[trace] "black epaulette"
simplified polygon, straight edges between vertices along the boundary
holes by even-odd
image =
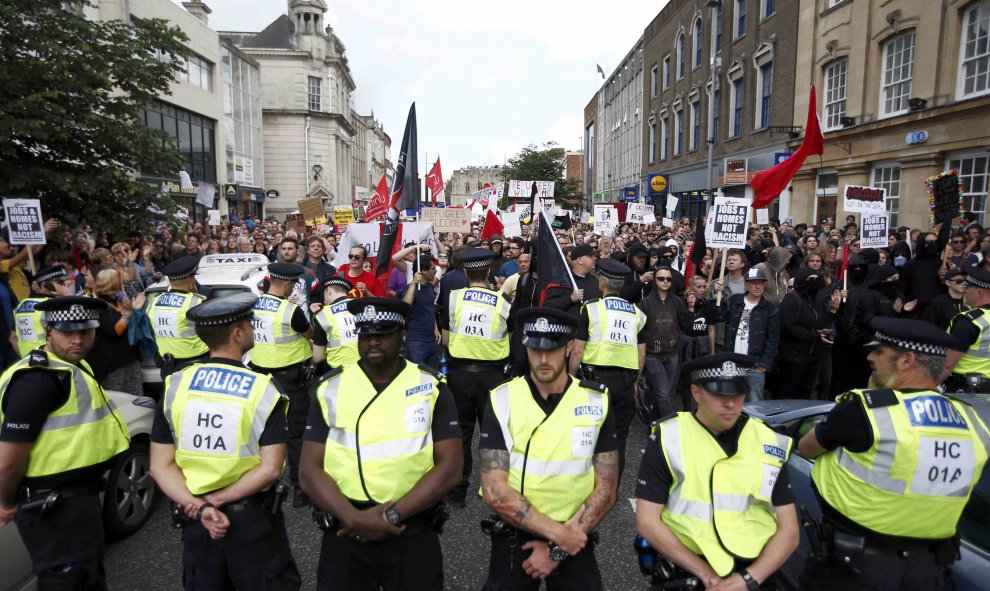
[[[49,360],[46,353],[38,348],[29,352],[29,366],[34,367],[47,367],[49,364]]]
[[[672,413],[659,418],[654,421],[653,420],[653,424],[659,425],[659,424],[675,418],[679,415],[676,411]]]
[[[593,381],[589,380],[580,380],[579,384],[581,387],[593,390],[596,390],[603,393],[606,391],[606,386],[598,382]]]
[[[428,374],[441,381],[442,382],[446,380],[446,376],[437,370],[424,363],[418,363],[417,366],[420,370]]]
[[[875,408],[891,406],[898,404],[898,400],[895,392],[891,389],[871,389],[861,391],[868,408]]]
[[[521,376],[515,376],[513,377],[508,377],[497,383],[490,388],[490,391],[493,391],[507,384],[512,381]]]
[[[978,318],[983,315],[985,310],[982,308],[972,308],[974,309],[967,310],[961,313],[967,318],[972,321]]]
[[[340,374],[344,371],[345,367],[342,365],[331,369],[322,375],[317,379],[317,383],[321,383],[328,379]]]

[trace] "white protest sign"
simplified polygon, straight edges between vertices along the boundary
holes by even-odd
[[[648,224],[652,224],[656,223],[656,216],[651,210],[650,212],[643,216],[643,223]]]
[[[663,217],[662,220],[661,225],[664,227],[672,228],[675,224],[675,223],[673,219],[668,217]]]
[[[885,198],[886,200],[886,189],[870,187],[848,185],[844,187],[844,210],[852,212],[871,213],[876,214],[886,212]]]
[[[745,248],[750,207],[750,199],[717,197],[714,202],[714,223],[711,234],[711,239],[706,241],[708,247],[724,249],[737,248]]]
[[[763,208],[763,209],[756,209],[757,219],[757,223],[762,225],[769,224],[769,213],[768,209]]]
[[[673,212],[676,208],[679,202],[679,198],[675,196],[668,196],[667,199],[666,206],[668,211]]]
[[[13,245],[46,244],[44,228],[44,222],[39,199],[3,199],[3,205],[9,230],[9,243]]]
[[[864,215],[862,216],[860,244],[862,248],[886,248],[888,245],[888,217],[886,214],[876,215]]]
[[[509,198],[530,198],[532,195],[532,189],[535,183],[537,187],[537,192],[536,196],[540,198],[550,198],[554,197],[554,181],[531,181],[509,180]]]
[[[406,222],[401,224],[401,239],[403,244],[410,241],[413,236],[416,236],[416,242],[419,244],[427,244],[430,248],[432,256],[436,261],[438,254],[438,250],[435,233],[431,223],[424,221],[418,222]]]
[[[540,199],[543,210],[547,212],[547,216],[551,218],[558,214],[556,212],[555,200],[551,198],[547,199]]]
[[[653,207],[644,204],[634,203],[627,203],[626,208],[626,223],[635,223],[639,224],[646,223],[643,218]]]
[[[618,214],[615,207],[608,205],[594,205],[594,232],[602,234],[611,234],[613,230],[618,224]]]
[[[339,269],[345,269],[349,264],[348,254],[351,247],[362,246],[366,248],[368,257],[376,257],[379,249],[382,225],[376,221],[371,223],[361,223],[349,224],[346,231],[341,238],[337,248],[337,254],[332,264]]]
[[[197,188],[196,202],[208,208],[213,206],[214,199],[215,185],[205,181],[199,181]]]
[[[590,218],[590,214],[587,212],[582,212],[580,219],[580,223],[585,224],[589,223]]]
[[[504,227],[503,232],[505,237],[510,237],[521,236],[522,232],[519,214],[518,212],[503,212],[501,218]]]
[[[706,239],[706,243],[710,244],[711,239],[712,241],[712,234],[714,230],[715,208],[716,207],[712,207],[707,210],[706,217],[706,223],[704,233]]]
[[[212,226],[216,226],[221,224],[221,218],[219,210],[208,210],[207,214],[208,224]]]

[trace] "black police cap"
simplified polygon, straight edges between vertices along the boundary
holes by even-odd
[[[621,262],[610,257],[606,257],[599,260],[596,265],[598,274],[604,277],[612,279],[623,279],[627,277],[631,271],[629,267]]]
[[[303,267],[295,264],[278,262],[280,263],[273,263],[268,265],[268,270],[269,278],[272,279],[287,281],[294,281],[305,272]]]
[[[495,256],[494,252],[487,248],[473,247],[460,254],[460,259],[463,267],[467,269],[476,268],[483,268],[489,266]]]
[[[80,331],[96,328],[100,325],[99,318],[101,312],[108,307],[107,303],[97,298],[77,296],[62,296],[44,300],[36,305],[35,310],[42,311],[42,323],[49,328],[65,332]]]
[[[969,266],[965,268],[967,274],[966,283],[973,286],[984,289],[990,289],[990,271],[985,270],[980,266]]]
[[[412,307],[407,303],[401,300],[393,298],[367,297],[349,300],[347,304],[347,309],[355,318],[355,332],[359,335],[385,334],[405,327],[407,318],[412,314]]]
[[[342,288],[346,291],[351,291],[353,288],[353,283],[344,277],[338,276],[333,276],[323,281],[324,287],[335,286]]]
[[[182,280],[195,274],[198,267],[199,260],[193,256],[183,256],[173,261],[164,267],[163,272],[170,280]]]
[[[254,318],[254,306],[259,298],[251,293],[239,293],[205,301],[189,309],[186,315],[187,319],[198,326],[219,326],[228,325],[245,319]]]
[[[34,276],[32,280],[35,283],[43,283],[49,281],[64,281],[68,280],[68,276],[63,265],[59,264],[44,268],[39,271]]]
[[[919,320],[884,317],[875,316],[867,325],[874,331],[874,340],[865,346],[870,348],[885,345],[904,350],[930,355],[945,356],[949,348],[958,348],[959,346],[953,338],[933,324]]]
[[[523,334],[522,345],[528,348],[546,350],[559,348],[565,346],[573,337],[574,332],[578,327],[578,319],[572,315],[557,309],[542,307],[529,307],[518,313],[516,323]]]
[[[746,379],[747,371],[756,365],[757,359],[747,355],[729,352],[725,352],[706,356],[694,359],[684,364],[682,371],[689,372],[691,383],[699,386],[715,395],[728,396],[735,396],[747,394],[750,390]]]

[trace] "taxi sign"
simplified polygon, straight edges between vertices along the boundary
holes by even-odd
[[[217,254],[204,256],[200,261],[199,268],[217,266],[245,266],[266,265],[270,262],[267,256],[259,253],[255,253],[241,254],[237,253],[235,254]]]

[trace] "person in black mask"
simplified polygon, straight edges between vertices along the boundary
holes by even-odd
[[[899,269],[903,268],[910,259],[911,257],[911,247],[904,241],[898,241],[891,248],[891,259],[893,266]]]
[[[945,290],[938,273],[942,264],[941,256],[944,244],[940,242],[936,233],[931,232],[924,235],[923,239],[919,241],[916,257],[908,262],[901,268],[900,277],[902,290],[907,301],[917,300],[917,305],[907,316],[913,318],[920,318],[931,301]]]
[[[862,352],[862,346],[871,341],[871,334],[864,319],[863,301],[868,295],[870,266],[866,258],[861,254],[850,254],[848,267],[846,271],[848,279],[844,282],[841,277],[834,286],[841,291],[844,284],[847,289],[844,300],[841,304],[837,314],[837,333],[834,340],[839,345],[832,349],[832,366],[838,368],[855,368],[848,372],[844,371],[836,372],[832,377],[830,391],[833,396],[863,385],[869,374],[869,367]]]
[[[787,293],[779,307],[781,334],[780,347],[770,381],[772,385],[771,390],[776,398],[809,398],[814,389],[821,364],[830,353],[832,342],[832,326],[836,312],[841,302],[841,292],[834,292],[826,305],[819,301],[818,294],[824,287],[824,282],[818,271],[803,266],[794,273],[794,291]]]
[[[958,269],[948,271],[945,278],[945,284],[948,289],[947,293],[936,296],[926,309],[922,317],[926,322],[934,324],[943,330],[947,330],[953,317],[960,313],[969,309],[962,298],[966,287],[966,271]]]

